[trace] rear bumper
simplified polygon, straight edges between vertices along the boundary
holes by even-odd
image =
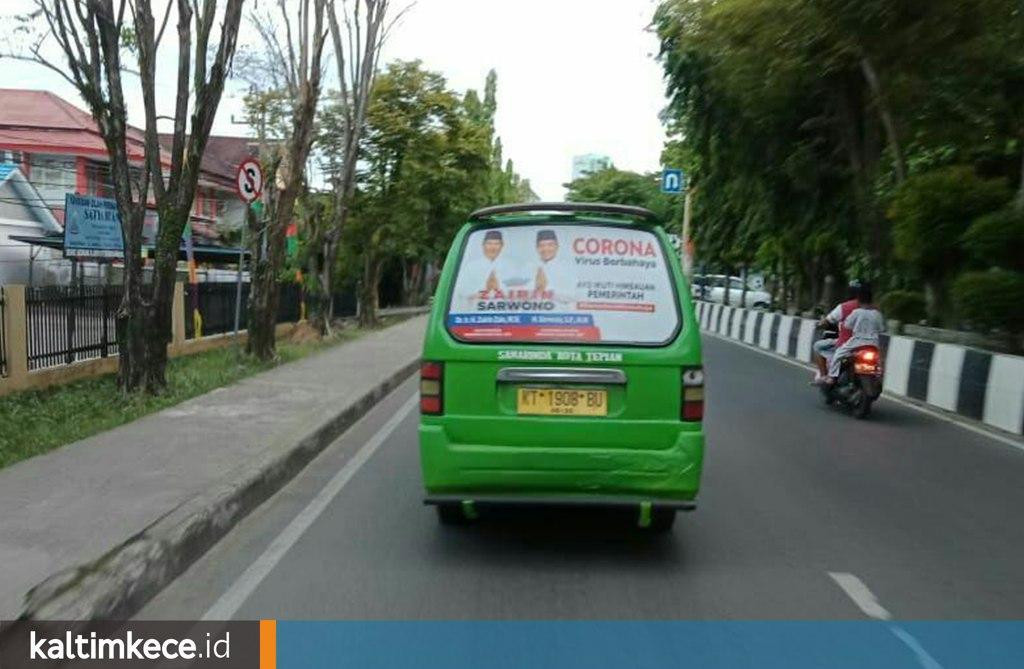
[[[698,494],[703,460],[704,434],[680,423],[669,448],[649,449],[584,447],[576,445],[518,445],[512,446],[458,443],[451,441],[441,420],[431,423],[421,423],[419,430],[422,472],[428,499],[525,499],[524,503],[544,499],[560,500],[577,505],[586,504],[588,499],[607,503],[618,499],[628,506],[641,501],[691,502]]]
[[[564,496],[538,495],[482,495],[432,494],[425,497],[423,503],[427,505],[461,504],[472,502],[475,508],[500,507],[543,507],[580,508],[595,509],[636,508],[645,503],[649,503],[655,509],[662,508],[683,511],[691,511],[696,509],[696,503],[692,501],[665,499],[646,499],[638,497]]]

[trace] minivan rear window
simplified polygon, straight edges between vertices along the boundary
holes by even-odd
[[[465,342],[523,342],[659,345],[668,343],[679,329],[679,312],[667,258],[656,235],[646,230],[608,225],[549,224],[481,228],[470,233],[465,240],[451,296],[446,324],[451,336]]]

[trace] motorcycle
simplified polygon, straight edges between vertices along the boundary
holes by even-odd
[[[858,419],[866,418],[870,414],[872,404],[880,396],[882,389],[882,353],[876,346],[864,346],[856,349],[842,361],[839,377],[834,384],[820,386],[826,405],[838,404],[851,412]],[[823,335],[835,337],[837,333],[827,332]]]

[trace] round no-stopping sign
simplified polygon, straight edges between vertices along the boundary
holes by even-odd
[[[244,201],[248,203],[254,202],[261,195],[263,186],[263,175],[260,163],[255,158],[250,158],[243,161],[238,167],[236,177],[236,186],[239,197]]]

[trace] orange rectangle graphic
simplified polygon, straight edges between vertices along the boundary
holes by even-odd
[[[276,669],[276,620],[260,620],[260,669]]]

